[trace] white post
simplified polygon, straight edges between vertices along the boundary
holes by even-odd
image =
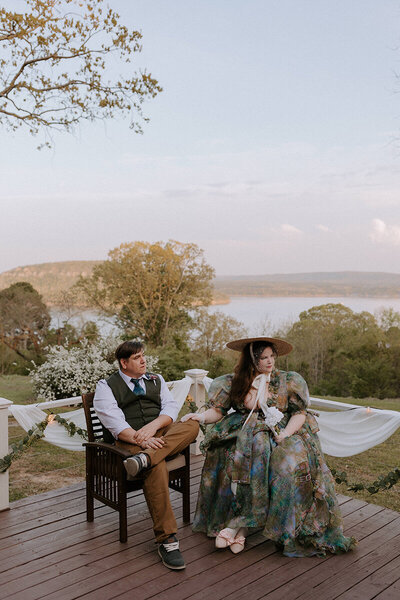
[[[0,458],[2,458],[8,454],[8,408],[13,402],[0,397]],[[0,511],[9,509],[9,476],[8,471],[0,474]]]
[[[205,388],[203,382],[204,377],[207,377],[208,371],[201,369],[191,369],[184,371],[185,375],[191,378],[193,382],[189,391],[189,393],[193,398],[199,410],[203,408],[205,403],[206,396],[205,395]],[[192,453],[196,455],[201,455],[200,447],[200,443],[204,437],[203,433],[200,430],[198,437],[196,441],[192,446]]]

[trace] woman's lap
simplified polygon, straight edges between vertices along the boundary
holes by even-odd
[[[260,432],[254,436],[252,448],[251,475],[249,484],[238,483],[236,497],[231,491],[232,462],[236,445],[232,443],[209,450],[205,462],[193,529],[205,532],[212,536],[225,527],[263,528],[265,536],[283,546],[285,554],[292,556],[306,556],[325,553],[326,548],[332,552],[350,549],[352,540],[343,536],[340,516],[331,475],[327,468],[317,440],[314,436],[295,434],[271,449],[268,433]]]

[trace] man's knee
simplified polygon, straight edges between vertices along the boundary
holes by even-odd
[[[191,419],[189,419],[189,420],[183,423],[181,423],[181,426],[185,428],[185,432],[187,429],[188,435],[189,435],[193,436],[193,440],[196,438],[199,432],[199,422],[195,420]]]

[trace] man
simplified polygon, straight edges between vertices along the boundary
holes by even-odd
[[[198,432],[198,422],[194,421],[175,423],[178,413],[177,405],[162,376],[147,373],[143,344],[135,341],[127,341],[119,345],[115,352],[120,368],[106,380],[100,380],[97,385],[94,400],[94,407],[99,418],[104,426],[110,433],[111,441],[115,439],[117,445],[131,452],[132,456],[124,461],[127,472],[134,476],[142,472],[144,479],[143,490],[152,519],[155,536],[158,543],[158,552],[164,565],[172,569],[184,569],[185,564],[179,549],[179,543],[176,538],[177,526],[169,498],[168,475],[165,458],[179,452],[196,439]]]

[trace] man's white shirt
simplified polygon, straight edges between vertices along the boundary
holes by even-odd
[[[94,407],[97,414],[102,423],[111,433],[117,440],[119,433],[130,426],[126,421],[123,411],[120,409],[111,389],[104,378],[97,383],[94,400]],[[169,417],[174,421],[178,418],[178,408],[176,402],[168,388],[164,379],[161,375],[157,375],[161,383],[160,397],[161,401],[161,408],[160,415],[165,415]],[[119,374],[132,392],[135,386],[130,377],[126,375],[119,369]],[[139,378],[138,382],[144,392],[146,392],[145,381],[151,379],[145,374]]]

